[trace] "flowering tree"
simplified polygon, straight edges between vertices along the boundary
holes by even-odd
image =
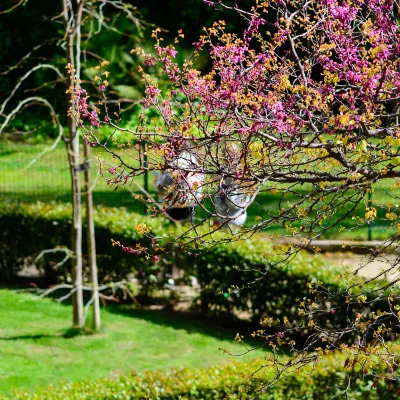
[[[264,229],[273,224],[285,222],[289,229],[293,221],[301,222],[302,237],[317,237],[340,221],[334,219],[335,207],[349,203],[355,206],[374,183],[382,179],[398,179],[399,111],[399,78],[398,63],[399,41],[395,2],[294,2],[259,2],[250,12],[220,3],[206,2],[211,6],[235,10],[248,20],[248,28],[240,35],[226,32],[224,21],[216,22],[196,44],[194,55],[181,66],[174,61],[177,52],[172,45],[164,46],[157,30],[153,34],[156,38],[155,55],[144,54],[140,49],[132,50],[143,55],[145,65],[159,65],[173,84],[171,90],[162,94],[156,83],[142,70],[147,85],[145,105],[157,109],[163,121],[146,121],[144,115],[136,131],[125,130],[127,140],[146,140],[148,144],[148,170],[175,169],[171,160],[190,147],[202,164],[190,171],[180,168],[175,170],[206,174],[203,193],[197,201],[210,218],[217,216],[214,206],[205,206],[204,201],[224,189],[223,181],[230,179],[255,198],[259,192],[291,192],[298,195],[298,201],[266,219],[261,219],[251,227],[251,231]],[[87,111],[86,95],[76,92],[81,109],[80,123],[87,119],[92,126],[87,138],[94,144],[102,144],[95,131],[104,124],[118,130],[118,120],[105,109],[105,117],[100,118],[98,110]],[[116,185],[143,172],[143,162],[133,166],[120,155],[117,167],[109,170],[113,176],[110,182]],[[196,56],[207,49],[212,61],[212,68],[206,75],[193,68]],[[307,185],[307,197],[296,191],[300,185]],[[134,147],[129,153],[139,160],[140,149]],[[372,220],[376,213],[371,206],[365,218]],[[235,156],[229,150],[229,146],[235,146]]]
[[[274,226],[284,226],[287,234],[297,238],[286,252],[285,261],[327,231],[339,227],[342,220],[352,215],[376,182],[392,178],[393,187],[399,187],[400,169],[400,35],[397,20],[399,5],[395,0],[281,0],[259,1],[249,10],[241,9],[237,3],[206,1],[209,6],[239,13],[248,23],[244,32],[229,33],[223,21],[216,22],[195,44],[193,56],[181,65],[176,62],[177,51],[172,44],[164,45],[159,31],[154,30],[155,52],[149,55],[139,48],[133,50],[144,57],[144,66],[141,70],[146,86],[145,107],[156,109],[160,118],[148,118],[144,112],[136,130],[122,129],[119,125],[119,113],[111,114],[106,106],[107,92],[105,86],[100,84],[104,99],[90,111],[87,93],[80,89],[74,92],[76,120],[86,131],[86,139],[94,145],[103,145],[114,157],[113,165],[101,164],[102,173],[111,185],[118,186],[148,171],[168,171],[172,179],[168,193],[160,201],[150,200],[150,211],[157,213],[182,203],[189,192],[203,215],[176,237],[179,243],[189,246],[211,245],[217,241],[242,239]],[[399,326],[398,263],[397,258],[388,271],[393,273],[391,281],[382,281],[382,273],[365,283],[356,282],[348,275],[348,289],[343,293],[331,293],[318,283],[310,285],[310,298],[295,305],[304,319],[300,325],[287,321],[265,319],[265,325],[275,326],[275,333],[259,332],[274,350],[270,362],[279,368],[272,381],[278,380],[283,372],[317,360],[321,354],[345,347],[349,355],[345,367],[361,363],[363,371],[368,371],[376,355],[387,369],[377,379],[396,380],[396,349],[385,344],[388,337],[392,338]],[[249,200],[236,203],[243,215],[251,204],[258,205],[261,215],[241,229],[231,229],[231,224],[239,215],[221,214],[218,199],[225,197],[231,200],[240,194]],[[118,151],[112,150],[99,136],[100,128],[105,125],[124,134],[124,142]],[[163,92],[146,72],[146,66],[159,65],[172,84],[170,90]],[[347,327],[336,327],[325,323],[337,310],[344,307],[349,309]],[[211,59],[211,68],[203,74],[194,68],[196,57],[206,51]],[[261,193],[279,194],[276,207],[256,202]],[[308,340],[296,346],[290,335],[305,326]],[[366,202],[365,218],[356,223],[370,222],[377,217],[377,210]],[[370,256],[381,254],[397,244],[397,233]],[[395,231],[399,229],[398,216],[388,203],[385,218],[392,221]],[[288,345],[293,356],[287,363],[278,357],[279,349]],[[372,307],[385,298],[389,309],[381,313],[370,312]],[[189,153],[198,161],[182,163],[175,161]],[[131,249],[133,253],[150,255],[150,249]],[[222,236],[214,234],[223,227],[229,228]],[[193,175],[202,176],[194,186]],[[147,158],[143,158],[143,141]],[[350,311],[361,304],[357,312]]]

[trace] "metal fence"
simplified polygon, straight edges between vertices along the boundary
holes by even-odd
[[[39,144],[33,145],[11,142],[0,142],[0,196],[11,200],[30,201],[57,201],[68,202],[71,197],[71,183],[65,144],[62,143],[48,152],[49,145]],[[132,187],[124,187],[115,191],[107,185],[105,180],[98,174],[97,161],[94,157],[97,153],[92,156],[91,164],[92,180],[94,187],[93,195],[95,204],[120,207],[124,206],[135,209],[138,205],[131,193]]]

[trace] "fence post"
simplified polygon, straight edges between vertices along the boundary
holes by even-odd
[[[368,241],[372,241],[372,222],[374,221],[370,221],[368,224]],[[372,204],[372,187],[371,187],[368,193],[368,206],[369,208]]]
[[[143,158],[144,176],[144,188],[146,191],[147,192],[149,191],[148,176],[148,158],[147,154],[146,147],[147,142],[144,140],[142,141],[143,151]]]
[[[143,158],[144,178],[144,189],[146,192],[147,193],[149,192],[148,169],[148,158],[147,154],[146,145],[147,144],[146,140],[142,140],[141,142],[142,148]],[[147,213],[147,206],[146,204],[144,205],[145,209],[145,213]]]

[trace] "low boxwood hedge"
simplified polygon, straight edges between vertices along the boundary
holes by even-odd
[[[271,369],[265,368],[252,375],[257,370],[264,365],[261,359],[245,363],[238,362],[222,366],[203,369],[175,369],[164,371],[149,371],[142,373],[133,373],[116,378],[79,382],[67,382],[32,392],[20,392],[0,399],[5,400],[135,400],[143,399],[152,400],[190,400],[246,399],[257,398],[265,400],[328,400],[332,399],[365,400],[396,400],[399,389],[399,384],[389,386],[387,381],[381,379],[374,388],[375,377],[379,366],[373,371],[355,374],[354,371],[345,370],[343,365],[345,356],[337,353],[327,356],[322,356],[316,364],[304,367],[301,372],[293,370],[285,375],[259,397],[260,391],[271,377]]]
[[[161,254],[158,262],[124,252],[118,247],[112,245],[111,239],[118,240],[125,245],[134,247],[138,244],[149,247],[149,239],[139,234],[133,227],[140,222],[152,227],[152,233],[159,237],[170,237],[170,230],[179,229],[165,219],[145,216],[130,212],[122,208],[101,208],[94,210],[100,281],[116,281],[124,279],[131,274],[136,277],[145,293],[151,293],[152,288],[164,287],[172,264],[184,272],[184,277],[196,276],[200,287],[200,294],[196,303],[203,312],[215,315],[243,312],[257,324],[262,317],[282,318],[286,316],[293,321],[301,319],[298,314],[299,300],[309,296],[309,284],[320,281],[330,293],[329,299],[320,298],[321,308],[335,308],[334,313],[320,316],[323,323],[344,325],[350,312],[356,312],[358,307],[345,304],[344,298],[349,295],[343,268],[328,263],[322,259],[305,253],[281,265],[276,264],[282,257],[265,235],[259,234],[250,240],[232,243],[221,243],[205,251],[196,251],[196,256],[189,252]],[[69,245],[71,217],[71,206],[67,204],[49,203],[17,203],[3,202],[0,207],[0,272],[4,278],[6,272],[13,274],[25,258],[37,254],[42,250]],[[61,276],[68,278],[69,262],[55,271],[54,266],[65,254],[48,254],[42,265],[49,280],[53,281]],[[374,310],[387,307],[383,298],[382,304],[374,303]]]
[[[11,279],[24,264],[26,258],[37,256],[43,249],[55,249],[61,247],[69,247],[70,243],[71,217],[71,205],[52,202],[48,203],[38,202],[34,203],[10,202],[2,201],[0,205],[0,280]],[[112,245],[111,239],[117,239],[134,246],[138,243],[148,246],[148,239],[138,234],[133,225],[140,223],[148,223],[159,236],[167,235],[168,223],[159,218],[150,218],[134,213],[130,213],[123,209],[97,207],[94,214],[96,229],[96,243],[98,251],[99,277],[102,282],[107,282],[121,280],[133,272],[144,280],[154,273],[159,277],[162,265],[156,265],[142,257],[136,257],[130,254],[123,253],[121,249]],[[48,253],[38,265],[45,271],[46,283],[53,283],[57,280],[69,277],[70,263],[65,264],[56,270],[52,267],[63,259],[66,254],[60,253]],[[86,248],[86,235],[83,235],[83,248]]]

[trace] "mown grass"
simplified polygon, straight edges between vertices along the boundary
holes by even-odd
[[[19,389],[33,390],[37,387],[50,384],[56,384],[61,381],[75,381],[108,377],[133,370],[163,369],[174,367],[202,367],[230,362],[232,358],[218,349],[225,348],[235,351],[244,350],[233,339],[235,333],[215,327],[209,327],[203,323],[178,315],[161,311],[136,310],[127,306],[108,306],[102,310],[103,329],[100,333],[76,336],[69,328],[71,324],[71,306],[59,304],[49,299],[40,299],[36,295],[0,289],[0,393],[6,394]]]
[[[49,145],[31,145],[22,143],[0,142],[0,195],[13,199],[25,201],[48,201],[53,200],[65,202],[70,201],[71,186],[70,173],[68,166],[65,145],[61,144],[40,158],[39,156]],[[104,178],[100,176],[99,171],[97,155],[104,156],[104,152],[96,148],[92,150],[91,159],[91,167],[92,183],[94,187],[94,203],[112,206],[125,206],[129,208],[138,208],[144,210],[144,206],[132,197],[130,189],[137,190],[133,185],[129,187],[120,187],[116,192],[108,185]],[[36,159],[38,160],[29,167],[30,162]],[[83,188],[83,172],[81,175]],[[141,180],[143,185],[143,177]]]
[[[65,147],[63,143],[33,164],[30,168],[26,168],[30,161],[36,158],[44,149],[47,145],[30,145],[21,143],[2,142],[0,146],[0,196],[23,201],[48,201],[53,200],[65,202],[70,201],[70,180]],[[131,182],[115,191],[106,182],[98,173],[97,161],[94,157],[99,154],[105,156],[104,151],[95,148],[92,152],[92,179],[94,183],[94,204],[118,207],[123,206],[140,213],[145,213],[145,206],[133,197],[131,192],[138,192],[137,187]],[[392,203],[396,209],[400,194],[400,189],[392,189],[393,181],[389,180],[383,180],[375,185],[372,203],[378,209],[379,221],[372,223],[372,239],[387,239],[394,231],[390,226],[390,222],[384,220],[385,210],[380,206]],[[366,240],[368,236],[368,228],[366,224],[358,228],[354,217],[365,217],[365,209],[368,203],[366,198],[365,202],[357,207],[356,211],[340,222],[341,229],[337,227],[324,234],[323,238],[345,238]],[[259,216],[263,218],[268,218],[268,212],[276,215],[279,195],[269,192],[259,193],[255,203],[248,210],[248,225],[254,224]],[[338,207],[335,211],[335,219],[339,219],[349,211],[346,207]],[[267,229],[269,234],[279,234],[286,233],[284,228],[277,226]],[[154,177],[151,173],[148,179],[150,187],[150,191],[154,192]],[[204,213],[200,209],[196,212],[199,217],[205,217]],[[143,185],[144,177],[138,177],[136,181]],[[296,197],[286,196],[285,200],[294,201]],[[307,193],[307,187],[303,186],[302,192]]]

